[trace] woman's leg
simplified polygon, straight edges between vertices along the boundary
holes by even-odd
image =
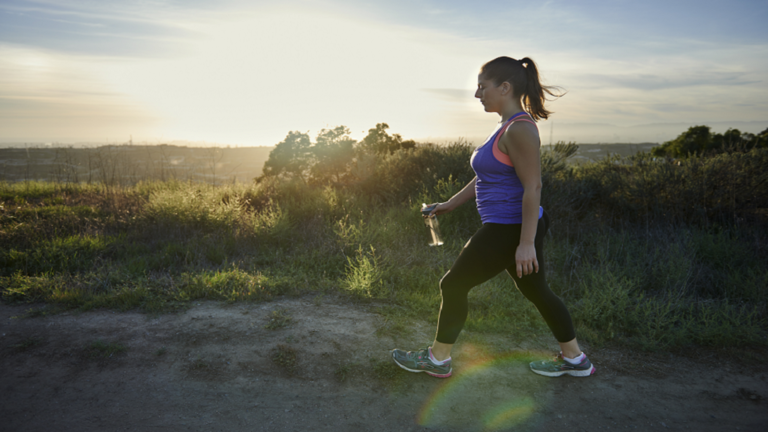
[[[568,310],[562,300],[550,290],[545,277],[544,248],[544,238],[549,227],[548,218],[546,214],[539,220],[535,242],[536,253],[539,266],[539,272],[525,275],[521,278],[517,277],[515,265],[513,265],[507,269],[508,274],[513,278],[518,288],[524,296],[534,304],[539,311],[560,344],[565,346],[564,355],[569,356],[574,348],[578,351],[578,344],[574,344],[575,340],[575,330]]]
[[[452,375],[450,352],[467,318],[467,293],[475,286],[486,281],[514,263],[514,256],[516,244],[512,245],[509,240],[512,225],[484,224],[465,246],[451,268],[440,281],[442,301],[438,322],[437,334],[432,347],[414,351],[407,351],[396,349],[392,351],[393,360],[402,368],[411,372],[425,372],[434,377],[446,378]]]
[[[514,266],[506,270],[513,278],[518,288],[528,300],[534,303],[558,341],[561,349],[562,357],[551,361],[531,362],[530,367],[533,372],[545,376],[556,377],[566,374],[578,377],[586,377],[592,375],[596,370],[589,360],[581,351],[575,336],[575,332],[571,317],[563,301],[550,290],[545,278],[544,253],[544,237],[549,225],[547,214],[539,222],[535,243],[539,265],[539,272],[518,278]]]
[[[465,323],[468,312],[468,306],[467,295],[472,288],[490,279],[514,263],[514,254],[517,243],[511,244],[515,229],[513,225],[485,224],[476,233],[465,246],[451,268],[440,281],[442,300],[439,316],[437,332],[433,346],[433,354],[438,360],[442,360],[450,356],[450,351]]]

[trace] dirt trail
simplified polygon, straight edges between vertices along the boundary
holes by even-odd
[[[627,354],[606,349],[589,352],[598,372],[588,379],[539,377],[527,370],[529,356],[555,351],[554,341],[529,342],[524,346],[500,339],[493,344],[509,344],[510,355],[495,357],[482,354],[482,338],[464,337],[454,356],[454,377],[444,380],[398,370],[389,363],[389,348],[416,348],[430,339],[434,330],[425,323],[396,341],[372,306],[350,304],[334,299],[301,298],[258,304],[195,303],[187,312],[157,316],[101,311],[21,318],[29,307],[0,305],[0,431],[188,431],[406,431],[439,430],[591,431],[623,429],[635,430],[762,431],[768,427],[768,382],[765,370],[710,358],[697,361],[668,355]],[[293,320],[283,323],[273,311],[280,309]]]

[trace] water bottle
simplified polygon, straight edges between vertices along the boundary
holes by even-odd
[[[423,216],[427,216],[424,220],[426,225],[430,232],[432,243],[429,243],[429,246],[439,246],[443,244],[439,229],[439,226],[436,215],[434,216],[429,216],[431,212],[437,205],[429,206],[423,203],[421,211]]]

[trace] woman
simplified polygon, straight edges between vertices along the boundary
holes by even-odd
[[[501,121],[495,132],[473,153],[470,163],[477,176],[447,202],[437,204],[429,216],[446,214],[475,196],[483,225],[468,242],[451,268],[440,281],[442,300],[436,337],[432,346],[418,351],[393,350],[393,359],[401,367],[412,372],[425,372],[432,376],[446,378],[452,374],[450,352],[467,318],[467,295],[472,288],[488,280],[504,270],[508,272],[523,295],[537,307],[561,346],[561,352],[555,360],[532,362],[530,366],[533,372],[547,376],[590,376],[596,370],[579,348],[570,314],[561,299],[550,290],[544,277],[543,240],[549,224],[547,215],[540,206],[541,187],[540,158],[540,138],[534,121],[547,118],[551,113],[544,108],[545,94],[556,96],[550,87],[541,85],[535,63],[528,58],[517,60],[507,57],[500,57],[484,64],[478,77],[478,87],[475,94],[487,112],[499,113]]]

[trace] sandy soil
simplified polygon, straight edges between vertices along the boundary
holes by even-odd
[[[0,305],[0,431],[241,431],[406,431],[439,430],[591,431],[625,429],[635,430],[764,431],[768,426],[768,383],[765,369],[747,361],[710,352],[689,356],[631,353],[608,349],[587,351],[598,370],[591,378],[544,378],[529,372],[526,361],[535,355],[547,356],[557,348],[553,341],[528,341],[522,344],[508,339],[463,335],[454,356],[454,377],[442,380],[402,371],[389,363],[389,350],[396,346],[411,349],[429,341],[434,330],[425,322],[408,334],[395,336],[373,306],[350,304],[333,298],[315,299],[309,297],[258,304],[195,303],[185,312],[157,316],[103,311],[24,317],[29,306]],[[272,318],[276,309],[293,319],[282,328]],[[506,355],[488,355],[484,343],[505,347]],[[109,354],[110,342],[126,350]]]

